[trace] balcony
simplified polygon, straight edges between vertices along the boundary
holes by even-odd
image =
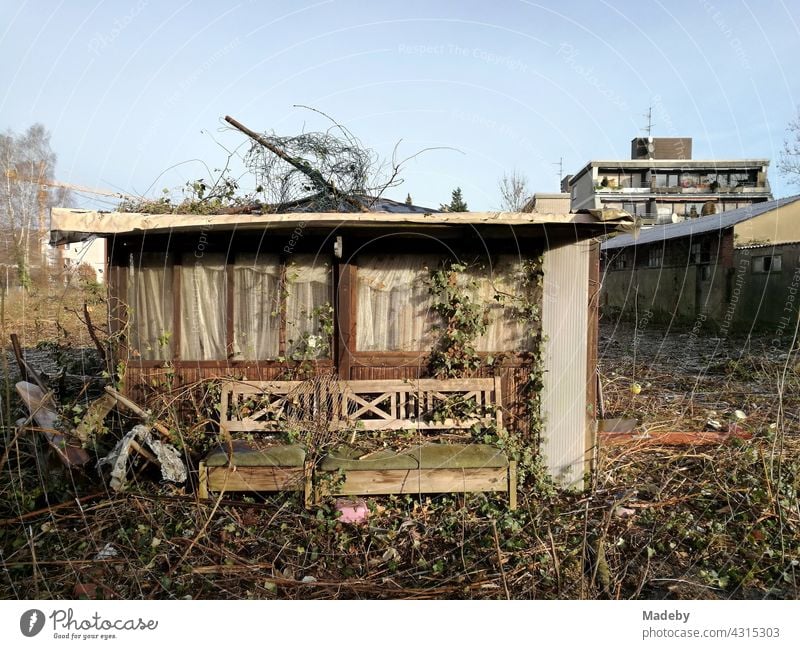
[[[677,186],[661,187],[608,187],[597,186],[593,189],[596,194],[629,195],[643,196],[648,195],[658,196],[669,195],[688,195],[719,196],[733,194],[770,194],[770,189],[768,185],[754,185],[739,185],[735,187],[719,187],[713,188],[707,185],[688,187]]]

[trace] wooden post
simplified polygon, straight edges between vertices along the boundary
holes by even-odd
[[[309,509],[313,503],[314,498],[313,495],[313,464],[307,460],[304,462],[304,486],[303,490],[304,500],[304,508]]]
[[[235,356],[234,331],[234,306],[235,274],[234,266],[229,258],[226,267],[226,357],[227,359],[231,359]]]
[[[181,338],[184,333],[181,329],[181,307],[182,299],[181,295],[182,287],[182,259],[180,255],[176,253],[173,262],[172,289],[173,289],[173,333],[172,340],[173,360],[181,360]]]
[[[508,470],[508,482],[509,504],[509,509],[513,511],[517,509],[517,474],[516,461],[510,459]]]
[[[209,496],[208,491],[208,471],[204,461],[200,461],[198,469],[198,477],[199,481],[198,486],[198,496],[200,499],[207,500]]]
[[[498,430],[502,429],[502,412],[503,408],[502,391],[501,384],[502,386],[502,381],[501,376],[495,375],[494,380],[494,393],[492,401],[494,405],[495,409],[496,425],[497,423]]]
[[[345,262],[338,265],[337,306],[336,313],[337,333],[337,363],[339,378],[343,380],[350,380],[353,356],[353,350],[356,342],[355,337],[355,312],[356,268],[353,264]]]

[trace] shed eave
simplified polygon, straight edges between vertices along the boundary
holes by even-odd
[[[51,243],[55,245],[80,241],[92,236],[108,237],[112,236],[149,233],[248,230],[259,230],[272,227],[284,230],[299,227],[335,229],[340,227],[357,228],[376,228],[406,226],[420,227],[445,226],[470,226],[478,228],[500,226],[522,227],[556,225],[570,225],[585,231],[587,237],[594,236],[597,229],[612,230],[617,226],[632,223],[629,219],[623,218],[604,222],[589,214],[552,214],[505,212],[474,212],[456,213],[402,214],[383,212],[355,213],[310,213],[207,215],[181,214],[154,214],[103,212],[58,208],[51,211]]]

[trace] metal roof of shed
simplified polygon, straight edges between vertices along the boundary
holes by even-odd
[[[602,251],[665,241],[724,229],[800,200],[800,195],[793,196],[750,205],[723,213],[690,219],[680,222],[654,226],[647,229],[640,230],[638,236],[629,234],[620,235],[606,241],[601,246]]]

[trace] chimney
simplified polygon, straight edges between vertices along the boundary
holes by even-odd
[[[631,140],[631,160],[638,160],[654,159],[658,160],[691,160],[692,156],[692,138],[688,137],[676,138],[656,138],[638,137]]]

